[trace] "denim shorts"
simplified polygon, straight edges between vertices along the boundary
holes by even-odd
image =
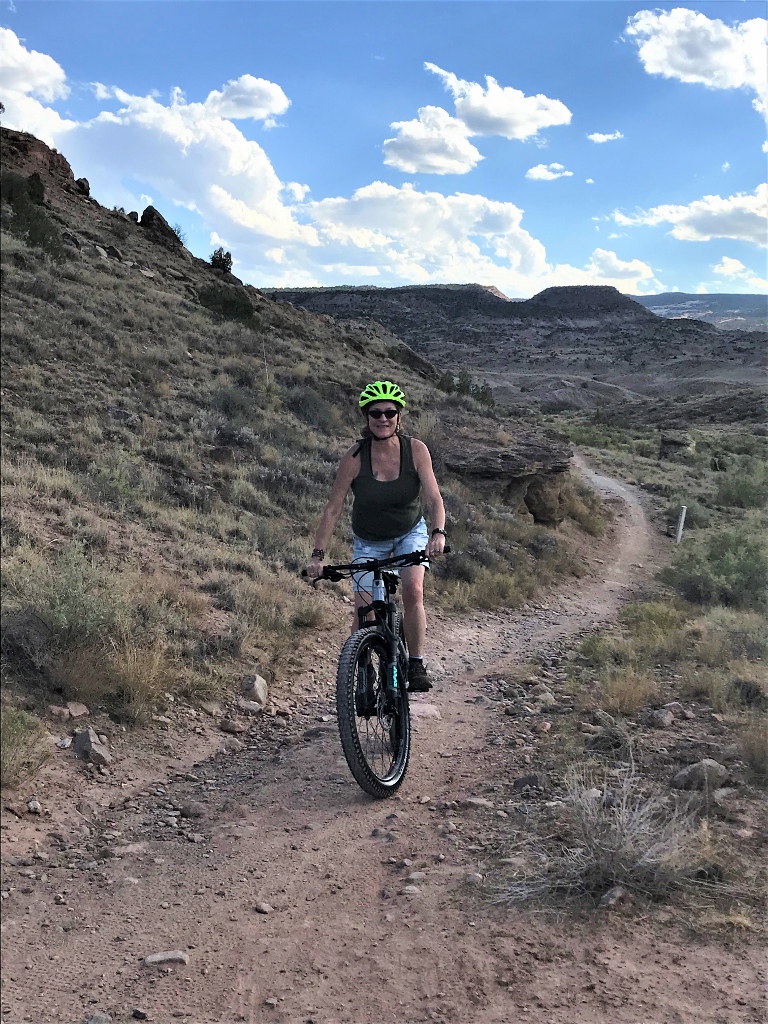
[[[423,516],[408,533],[399,537],[383,541],[366,541],[353,534],[353,562],[374,559],[383,559],[399,555],[407,554],[426,549],[429,540],[427,527]],[[373,572],[354,574],[353,579],[353,590],[371,593],[373,582]],[[425,568],[429,569],[429,563],[424,563]]]

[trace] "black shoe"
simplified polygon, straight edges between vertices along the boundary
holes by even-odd
[[[410,660],[408,668],[408,692],[428,692],[432,687],[432,683],[429,678],[426,668],[422,660]]]

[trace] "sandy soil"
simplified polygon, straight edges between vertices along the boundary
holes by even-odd
[[[759,950],[690,935],[671,909],[642,912],[635,908],[561,919],[489,902],[497,861],[520,848],[527,824],[508,799],[511,781],[536,769],[536,745],[519,742],[517,723],[494,708],[487,679],[535,653],[555,658],[582,633],[610,618],[651,573],[666,542],[650,527],[635,490],[582,469],[617,506],[617,518],[603,559],[579,585],[522,611],[458,619],[434,615],[431,636],[439,684],[430,695],[413,699],[415,746],[406,783],[392,801],[373,802],[352,782],[340,751],[329,685],[296,706],[295,713],[263,718],[247,735],[243,752],[207,756],[193,766],[176,752],[172,771],[150,777],[138,768],[103,813],[81,814],[82,828],[39,826],[32,845],[21,821],[6,829],[4,855],[2,1024],[85,1021],[99,1010],[122,1023],[142,1009],[150,1021],[368,1024],[432,1021],[462,1024],[730,1024],[765,1021]],[[164,950],[182,950],[189,963],[144,967],[142,957]],[[180,808],[195,831],[168,822]]]

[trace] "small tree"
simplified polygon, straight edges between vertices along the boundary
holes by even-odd
[[[472,386],[472,382],[470,374],[466,369],[462,369],[458,375],[456,382],[455,389],[457,394],[468,396],[471,394]]]
[[[186,233],[180,224],[176,223],[177,224],[172,225],[172,230],[182,245],[182,246],[186,245],[187,237]]]
[[[210,262],[213,268],[219,270],[230,273],[232,269],[232,256],[230,252],[224,250],[223,247],[218,247],[212,254],[210,258]]]
[[[450,394],[455,390],[455,382],[453,374],[445,370],[437,381],[437,385],[441,390]]]

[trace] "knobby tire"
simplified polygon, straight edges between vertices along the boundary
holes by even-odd
[[[356,631],[345,643],[340,656],[337,678],[337,715],[342,748],[352,775],[363,790],[375,798],[382,799],[393,795],[404,781],[410,754],[410,719],[405,679],[400,679],[396,707],[392,713],[385,712],[385,695],[383,691],[389,659],[389,645],[375,626]],[[371,662],[376,670],[375,692],[376,711],[366,716],[359,714],[355,699],[358,682],[358,669]]]

